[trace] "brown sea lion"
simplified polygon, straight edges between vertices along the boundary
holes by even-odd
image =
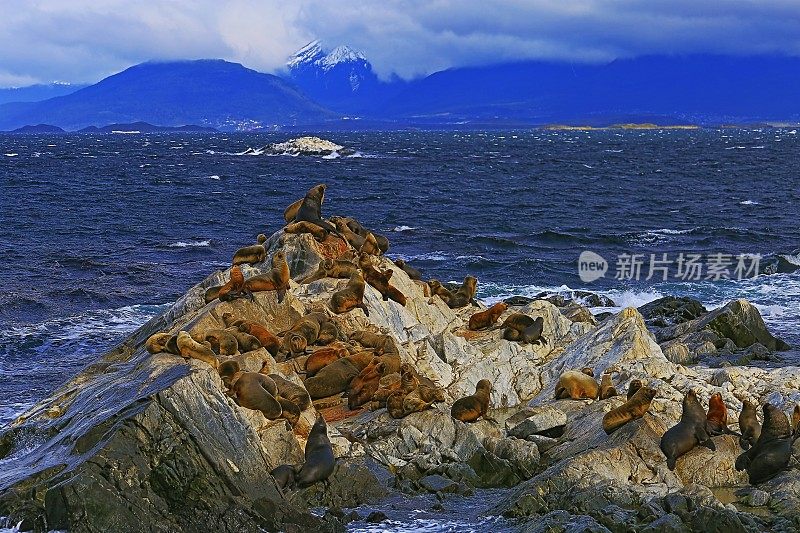
[[[444,287],[439,280],[432,279],[428,281],[428,285],[430,288],[431,295],[438,296],[447,304],[453,296],[453,293]]]
[[[374,394],[377,390],[379,386],[379,381],[383,377],[386,370],[386,364],[376,359],[373,362],[361,371],[350,383],[347,388],[348,406],[350,410],[354,410],[372,400]]]
[[[237,326],[232,326],[225,329],[235,337],[237,342],[240,353],[245,353],[260,349],[262,345],[258,338],[254,336],[242,331]]]
[[[317,419],[310,432],[305,446],[305,461],[296,476],[297,485],[302,488],[310,486],[317,482],[326,480],[333,472],[336,463],[330,441],[327,434],[327,427],[324,419],[321,415],[317,415]]]
[[[266,250],[263,244],[266,240],[266,236],[261,233],[258,237],[258,243],[254,245],[248,246],[241,248],[234,253],[232,260],[232,265],[253,264],[262,262],[266,257]]]
[[[420,271],[415,268],[411,266],[402,259],[395,259],[393,263],[403,270],[409,277],[411,279],[415,281],[422,281],[422,275]]]
[[[384,375],[379,381],[378,388],[373,395],[372,401],[368,404],[370,409],[374,410],[379,408],[386,407],[389,396],[400,389],[401,381],[401,373],[396,372],[394,373]]]
[[[222,284],[217,286],[212,286],[207,289],[204,294],[204,299],[205,303],[209,303],[215,300],[219,297],[219,292],[222,288]]]
[[[742,408],[739,417],[739,427],[741,435],[739,442],[741,447],[746,450],[755,445],[759,438],[761,433],[761,425],[758,421],[757,414],[757,408],[753,403],[747,400],[742,400]]]
[[[369,311],[363,300],[365,288],[365,281],[359,268],[350,278],[345,288],[335,292],[332,296],[330,306],[334,313],[339,314],[346,313],[353,309],[359,308],[363,310],[365,315],[369,317]]]
[[[278,395],[289,400],[302,410],[307,409],[311,404],[311,399],[306,389],[301,385],[295,383],[278,374],[268,374],[268,378],[272,379],[276,386]]]
[[[426,385],[420,384],[417,388],[403,398],[403,411],[405,416],[412,413],[422,411],[429,408],[433,403],[445,401],[444,390],[438,387],[431,387]]]
[[[332,320],[327,320],[321,323],[320,329],[316,344],[322,346],[327,345],[345,338],[338,324]]]
[[[321,313],[309,313],[296,321],[289,330],[284,333],[280,353],[294,357],[299,355],[305,353],[306,349],[317,341],[321,328],[323,323],[327,322],[327,317]]]
[[[339,346],[325,346],[327,347],[314,351],[306,360],[305,365],[306,375],[310,377],[314,375],[320,370],[329,364],[350,354],[346,348]]]
[[[289,287],[290,274],[288,265],[283,250],[277,250],[272,259],[272,269],[267,273],[254,276],[248,279],[244,283],[244,289],[250,292],[277,291],[277,299],[279,303],[282,302]]]
[[[504,328],[511,329],[521,332],[535,323],[535,319],[523,313],[515,312],[510,315],[501,323],[491,328],[493,330]]]
[[[527,327],[520,331],[512,328],[506,328],[503,337],[507,340],[517,341],[523,344],[544,344],[548,343],[547,338],[542,335],[544,323],[543,317],[537,317],[530,326]]]
[[[322,219],[321,214],[321,206],[324,200],[326,185],[320,184],[311,188],[306,195],[298,208],[294,218],[297,223],[303,221],[310,222],[322,228],[341,236],[334,225]]]
[[[364,243],[358,248],[359,253],[373,255],[379,255],[382,253],[375,236],[371,232],[366,235],[364,239]]]
[[[305,221],[301,221],[288,224],[284,229],[284,233],[295,234],[308,233],[312,235],[316,241],[323,242],[329,234],[328,230],[313,223]]]
[[[707,414],[707,428],[710,435],[715,436],[725,434],[739,435],[728,428],[728,417],[727,408],[723,400],[721,393],[717,392],[712,394],[709,400],[709,408]]]
[[[328,277],[333,278],[346,279],[353,275],[359,267],[351,261],[340,259],[325,259],[320,262],[316,271],[298,282],[304,284]]]
[[[419,380],[411,365],[406,363],[401,366],[400,375],[401,375],[399,385],[394,391],[389,394],[386,400],[386,405],[387,411],[392,418],[398,419],[405,417],[404,404],[405,397],[416,389],[419,385]]]
[[[627,423],[640,418],[649,410],[652,401],[656,394],[654,389],[647,387],[639,387],[633,396],[624,403],[618,407],[613,409],[604,415],[602,423],[603,428],[606,433],[610,434]]]
[[[211,345],[213,351],[222,356],[231,356],[239,354],[238,340],[231,332],[224,329],[216,328],[202,331],[192,336],[194,340],[200,343],[207,340]]]
[[[366,237],[368,233],[372,233],[375,238],[380,249],[383,253],[387,252],[389,248],[389,242],[388,238],[373,231],[368,230],[355,219],[351,217],[342,217],[346,222],[350,229],[362,237]]]
[[[259,342],[273,357],[277,354],[281,344],[280,339],[269,331],[265,326],[257,322],[248,320],[236,319],[231,312],[225,312],[222,317],[224,324],[228,327],[237,327],[240,332],[246,333],[256,338]]]
[[[356,362],[352,360],[352,356],[346,356],[330,363],[319,370],[313,376],[309,377],[304,381],[304,385],[310,396],[314,400],[331,396],[344,392],[352,380],[361,372],[362,368]]]
[[[400,290],[390,284],[390,280],[393,274],[392,270],[381,271],[368,264],[362,264],[361,268],[366,282],[380,293],[384,301],[392,300],[398,303],[402,306],[406,306],[406,297]]]
[[[358,343],[365,348],[373,348],[375,355],[381,355],[386,354],[399,355],[399,350],[393,336],[373,332],[366,330],[359,330],[350,334],[349,339]]]
[[[631,399],[635,394],[643,385],[642,380],[635,379],[630,382],[627,393],[627,399]]]
[[[199,343],[192,338],[187,331],[180,331],[177,336],[177,346],[181,356],[200,360],[209,364],[216,369],[220,365],[216,355],[210,347],[210,346]]]
[[[476,384],[476,392],[472,395],[461,398],[455,401],[451,409],[451,416],[455,419],[465,422],[474,422],[481,417],[485,417],[488,411],[492,386],[490,380],[482,379]]]
[[[461,286],[447,302],[448,306],[452,309],[464,307],[471,303],[476,303],[475,298],[477,290],[477,278],[468,275],[465,278]]]
[[[240,406],[250,409],[261,411],[267,419],[273,420],[282,416],[282,406],[276,398],[277,394],[277,388],[273,380],[265,375],[254,372],[242,372],[236,360],[230,360],[220,364],[219,371],[223,381],[230,390]]]
[[[697,398],[696,393],[690,389],[685,395],[683,401],[683,410],[680,421],[674,426],[666,431],[661,439],[660,448],[667,459],[667,465],[670,470],[674,470],[677,458],[690,451],[698,444],[712,450],[716,448],[707,429],[706,413]]]
[[[763,405],[763,424],[760,436],[754,446],[740,455],[736,460],[735,467],[737,471],[747,470],[750,484],[760,484],[772,478],[788,466],[792,451],[792,429],[788,418],[785,413],[770,403]]]
[[[474,331],[488,328],[494,325],[498,319],[508,307],[508,305],[502,302],[497,302],[486,310],[473,314],[470,318],[468,324],[468,329]]]
[[[171,340],[176,337],[172,334],[167,332],[160,332],[152,335],[148,338],[145,344],[145,348],[150,354],[154,354],[163,352],[172,353],[175,355],[180,355],[179,351],[172,351],[172,347],[168,346]]]
[[[358,252],[366,240],[365,236],[358,235],[358,234],[351,230],[344,219],[340,217],[332,217],[331,219],[336,227],[338,234],[342,236],[347,243],[351,246]]]
[[[294,221],[301,204],[302,204],[304,199],[302,198],[297,200],[291,204],[285,209],[284,214],[284,220],[288,225]]]
[[[600,393],[600,386],[594,378],[591,369],[585,368],[579,372],[571,370],[565,372],[560,376],[555,389],[555,399],[572,399],[576,400],[583,399],[597,399]]]
[[[244,276],[239,266],[237,265],[230,269],[229,281],[220,287],[217,296],[221,301],[228,301],[241,296],[246,293],[247,289],[245,286]]]
[[[612,382],[612,371],[608,369],[603,372],[601,379],[600,388],[600,399],[602,400],[610,398],[614,396],[618,395],[617,391]]]
[[[277,486],[282,490],[293,490],[295,487],[295,478],[297,471],[295,466],[285,464],[277,467],[270,472],[270,474],[275,480]]]

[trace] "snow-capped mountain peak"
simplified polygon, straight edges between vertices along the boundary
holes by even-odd
[[[327,71],[341,64],[360,62],[368,62],[364,54],[345,45],[338,46],[329,52],[326,52],[321,41],[316,40],[309,43],[295,53],[287,62],[287,67],[292,70],[303,67],[313,66]]]
[[[366,61],[366,58],[363,53],[354,50],[346,45],[342,45],[335,48],[323,58],[316,62],[325,70],[332,68],[338,64],[351,62]]]
[[[287,62],[287,68],[292,69],[298,67],[304,64],[314,64],[318,61],[325,58],[325,54],[322,48],[322,43],[318,40],[314,40],[307,44],[295,53]]]

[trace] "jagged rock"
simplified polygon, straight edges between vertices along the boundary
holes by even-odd
[[[680,297],[666,296],[643,305],[638,308],[648,326],[660,328],[672,326],[701,317],[707,313],[707,309],[697,300],[687,297]]]
[[[387,487],[390,475],[373,460],[367,457],[342,459],[338,461],[333,473],[324,484],[319,483],[299,491],[298,496],[305,502],[308,507],[321,507],[352,508],[377,502],[389,494]]]
[[[572,294],[574,299],[579,301],[589,307],[616,307],[616,303],[609,297],[587,291],[575,290]]]
[[[443,476],[436,474],[423,476],[418,482],[421,487],[431,492],[438,493],[458,493],[460,489],[459,484],[456,482]]]
[[[612,533],[609,529],[598,523],[593,517],[578,514],[574,515],[562,510],[559,510],[548,513],[541,517],[537,517],[525,523],[520,530],[523,533],[549,533],[553,532],[574,533]]]
[[[643,532],[652,533],[688,533],[691,531],[676,514],[670,513],[658,518],[640,530]]]
[[[563,429],[567,422],[567,415],[562,411],[550,406],[540,406],[523,410],[518,413],[506,421],[506,428],[509,436],[521,438],[525,439],[532,435],[537,434],[548,436],[558,436],[549,434],[555,429]]]

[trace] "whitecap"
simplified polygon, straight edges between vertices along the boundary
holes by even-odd
[[[18,153],[5,153],[7,154],[3,154],[7,157],[15,157],[19,155]]]
[[[208,177],[210,178],[209,179],[215,180],[219,180],[221,179],[219,175],[212,175]]]
[[[796,254],[782,254],[782,257],[788,262],[795,265],[800,266],[800,253]]]
[[[337,159],[341,157],[339,153],[336,151],[334,151],[329,154],[322,156],[322,159]]]
[[[406,261],[444,261],[450,259],[451,257],[443,251],[436,251],[432,252],[427,252],[419,254],[405,255],[396,255],[396,258],[402,259]]]
[[[617,305],[616,307],[603,308],[605,307],[595,308],[599,311],[618,311],[628,307],[639,307],[660,298],[664,296],[661,292],[653,289],[639,291],[627,289],[623,290],[615,289],[610,290],[599,293],[612,299]]]
[[[751,200],[747,200],[739,202],[739,205],[760,205],[759,202]]]
[[[418,228],[404,225],[399,225],[401,226],[396,226],[391,230],[394,232],[401,232],[412,231]]]
[[[170,247],[180,248],[193,247],[206,247],[210,246],[211,242],[210,240],[204,240],[200,241],[190,241],[188,242],[180,241],[167,245]]]
[[[587,164],[583,164],[581,165],[588,169],[593,169],[593,167]]]

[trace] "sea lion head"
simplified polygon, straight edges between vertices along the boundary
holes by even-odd
[[[262,233],[257,236],[257,243],[263,245],[267,240],[267,239],[266,235]]]
[[[594,372],[593,368],[589,367],[585,367],[581,369],[581,373],[591,377],[594,377]]]
[[[235,360],[229,360],[220,364],[218,368],[218,372],[223,382],[227,385],[229,385],[231,379],[234,375],[240,371],[240,367],[239,363]]]
[[[239,265],[234,265],[230,270],[230,280],[237,282],[244,282],[244,276],[242,271]]]
[[[495,312],[499,312],[501,314],[506,311],[509,307],[507,303],[503,302],[498,302],[492,306],[492,308]]]
[[[405,266],[405,261],[401,259],[395,259],[393,262],[399,267],[401,268]]]
[[[484,394],[488,396],[492,390],[492,386],[490,381],[486,379],[482,379],[477,383],[476,388],[476,394],[480,393]]]
[[[306,349],[308,340],[303,336],[299,334],[295,333],[290,333],[289,338],[289,347],[292,354],[302,353]]]
[[[478,281],[476,277],[469,275],[464,278],[464,286],[469,288],[471,292],[475,292],[475,288],[477,287],[477,283]]]
[[[761,437],[776,438],[785,438],[791,436],[792,432],[790,426],[788,418],[784,412],[770,403],[766,403],[763,407],[763,415],[764,422],[762,428]]]
[[[334,261],[331,259],[324,259],[322,262],[322,266],[324,270],[332,270],[334,266]]]
[[[634,397],[639,397],[647,402],[651,402],[655,397],[658,391],[648,386],[641,386],[637,391]]]

